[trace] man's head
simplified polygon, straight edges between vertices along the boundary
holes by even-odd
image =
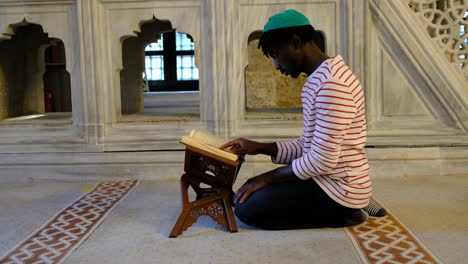
[[[290,75],[294,78],[298,77],[303,70],[303,64],[301,50],[304,44],[312,42],[323,52],[324,48],[321,44],[323,37],[320,32],[316,31],[310,23],[309,19],[302,14],[295,10],[290,9],[272,16],[265,25],[259,42],[259,46],[267,57],[273,57],[276,68],[286,75]]]

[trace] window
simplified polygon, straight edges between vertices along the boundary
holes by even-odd
[[[190,35],[176,32],[177,31],[169,31],[161,34],[161,38],[157,42],[148,44],[145,49],[145,71],[143,75],[145,82],[145,91],[150,92],[164,92],[187,91],[198,91],[199,75],[197,67],[195,66],[194,45],[193,40]]]
[[[465,50],[468,45],[468,37],[465,37],[464,40],[464,46],[463,44],[459,46],[459,48],[461,51],[459,55],[460,63],[459,65],[460,69],[466,67],[466,58],[467,60],[466,55],[467,51]],[[465,24],[460,24],[460,38],[463,38],[464,35],[468,33],[467,30],[466,21]],[[468,18],[468,11],[466,11],[463,16],[463,19],[465,22]]]

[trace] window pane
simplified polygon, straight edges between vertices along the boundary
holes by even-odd
[[[182,72],[182,79],[186,79],[185,80],[189,79],[193,79],[192,72],[190,69],[183,69]]]
[[[459,53],[459,57],[460,61],[459,68],[462,69],[466,67],[466,56],[462,53],[466,53],[465,48],[462,44],[459,48],[462,52]],[[460,29],[459,33],[461,37],[462,39],[464,35],[468,33],[467,30],[467,26],[463,24],[460,24]],[[468,11],[465,11],[463,18],[465,21],[468,17]],[[464,41],[466,46],[467,44],[468,46],[468,38],[465,37]]]
[[[194,50],[194,46],[193,42],[189,39],[187,34],[179,33],[176,32],[176,49],[177,51],[188,50]]]
[[[198,73],[198,69],[195,67],[194,62],[194,55],[181,55],[177,56],[177,80],[198,80],[199,78]]]
[[[147,80],[164,80],[164,58],[161,54],[156,56],[145,56],[145,66],[146,70]]]
[[[161,38],[158,41],[158,42],[148,44],[145,49],[145,51],[162,51],[163,49],[163,34],[161,34]]]

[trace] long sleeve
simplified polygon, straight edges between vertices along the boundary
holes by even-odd
[[[290,142],[276,142],[278,148],[278,152],[276,156],[276,158],[272,158],[273,163],[280,164],[289,164],[294,160],[302,156],[303,152],[303,139],[302,137],[300,138]]]

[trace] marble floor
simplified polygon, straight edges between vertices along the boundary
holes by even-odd
[[[109,194],[120,196],[107,204],[102,203],[97,196],[91,199],[86,196],[99,182],[88,181],[60,182],[56,181],[40,182],[14,182],[0,184],[0,256],[4,257],[34,231],[42,228],[51,219],[57,218],[58,213],[81,197],[82,204],[98,203],[110,209],[96,219],[98,224],[89,229],[89,234],[76,244],[60,262],[69,264],[86,263],[353,263],[366,263],[362,256],[346,229],[336,228],[282,231],[264,231],[249,227],[238,221],[239,233],[228,233],[206,216],[201,217],[196,223],[177,238],[167,238],[181,210],[179,185],[177,180],[145,180],[119,193],[110,190]],[[381,177],[374,179],[375,196],[425,247],[437,262],[452,264],[466,263],[468,256],[468,176],[401,177]],[[407,262],[395,262],[383,260],[379,263],[431,263],[417,260],[411,254]],[[67,229],[71,236],[85,227],[77,223],[78,229]],[[66,230],[64,223],[55,225],[56,229]],[[0,257],[0,263],[22,263],[6,261]],[[44,237],[55,235],[44,231]],[[70,214],[78,215],[78,209]],[[45,243],[39,239],[37,243]]]

